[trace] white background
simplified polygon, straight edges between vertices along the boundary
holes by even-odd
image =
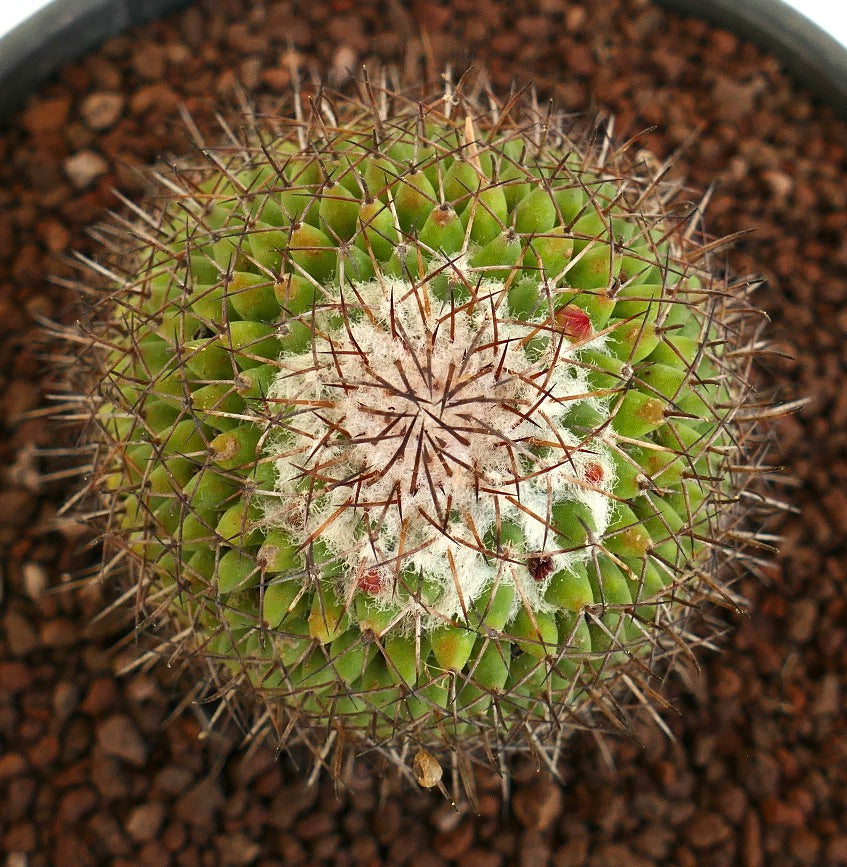
[[[840,0],[784,0],[790,5],[795,7],[847,46],[847,5]],[[47,0],[0,0],[0,36],[40,8],[48,4]]]

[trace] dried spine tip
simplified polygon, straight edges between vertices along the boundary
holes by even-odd
[[[486,111],[461,94],[420,104],[387,91],[375,102],[372,84],[364,103],[338,97],[328,126],[314,113],[306,124],[256,120],[250,145],[216,152],[166,182],[169,200],[139,236],[158,235],[123,258],[132,263],[124,282],[92,313],[88,389],[99,458],[92,488],[108,507],[108,538],[132,559],[141,608],[172,622],[182,650],[206,658],[237,699],[290,739],[298,735],[324,760],[318,733],[342,730],[395,758],[406,742],[418,746],[414,772],[423,785],[440,785],[441,768],[433,754],[447,747],[475,760],[524,747],[527,738],[552,757],[569,727],[621,718],[627,685],[640,702],[642,673],[683,642],[683,615],[702,597],[722,593],[717,565],[739,518],[732,504],[749,480],[752,423],[737,411],[749,392],[743,341],[750,317],[743,294],[697,266],[700,250],[673,204],[675,192],[607,145],[600,151],[522,101]]]

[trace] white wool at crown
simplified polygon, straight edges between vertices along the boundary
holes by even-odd
[[[321,314],[310,351],[282,357],[269,397],[293,408],[284,434],[270,440],[270,453],[276,456],[278,502],[287,507],[268,505],[266,523],[288,530],[301,544],[319,537],[346,566],[339,590],[349,599],[362,572],[376,567],[387,579],[373,600],[387,607],[398,604],[393,587],[398,557],[404,572],[412,570],[442,588],[438,600],[425,611],[411,598],[405,602],[405,611],[430,623],[456,617],[494,580],[516,583],[515,612],[525,600],[536,610],[550,610],[542,597],[550,578],[535,582],[524,564],[482,555],[479,540],[500,521],[510,521],[522,528],[528,552],[551,552],[554,573],[590,556],[587,550],[561,552],[548,523],[553,502],[577,501],[589,508],[599,535],[611,521],[614,466],[606,446],[596,440],[586,444],[563,425],[576,397],[591,392],[584,367],[568,362],[574,352],[564,335],[530,358],[523,346],[538,324],[496,317],[491,305],[477,304],[456,312],[424,286],[413,287],[400,279],[383,277],[354,287],[357,298],[346,302],[364,313],[333,330],[327,310]],[[327,494],[317,493],[306,514],[292,515],[291,503],[305,501],[301,480],[314,468],[336,483]],[[495,298],[503,292],[503,283],[486,279],[477,287],[477,296]],[[526,444],[530,439],[560,443],[545,456],[534,454]],[[603,467],[601,485],[584,483],[586,464]],[[425,474],[419,463],[418,435],[433,453]],[[385,470],[358,487],[347,482],[372,468]],[[411,419],[415,419],[411,446],[399,448]],[[441,508],[449,501],[452,519],[438,527]],[[333,442],[327,438],[327,429],[335,424],[345,432]],[[362,532],[366,511],[378,529],[370,534]],[[386,419],[399,418],[394,430],[385,431]],[[448,380],[453,403],[442,401]],[[531,469],[515,467],[518,453]]]

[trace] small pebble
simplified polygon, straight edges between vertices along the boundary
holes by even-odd
[[[703,849],[712,847],[728,839],[732,832],[731,826],[720,816],[714,813],[706,812],[697,814],[686,827],[686,838],[689,844],[696,849]]]
[[[526,828],[542,831],[552,826],[559,816],[562,809],[562,796],[559,784],[544,774],[539,774],[532,782],[517,789],[513,799],[513,810],[519,822]]]
[[[38,647],[40,639],[30,620],[13,610],[8,610],[0,622],[0,630],[4,635],[12,657],[25,657]]]
[[[141,804],[131,810],[125,822],[124,829],[135,842],[146,842],[152,840],[158,834],[166,815],[166,808],[161,802],[155,802],[147,804]]]
[[[25,563],[22,568],[22,574],[24,585],[24,589],[29,598],[36,601],[42,597],[48,588],[49,583],[49,579],[46,571],[42,565],[37,563]]]
[[[38,98],[33,100],[23,113],[22,118],[23,125],[29,133],[35,135],[61,131],[67,121],[70,113],[72,101],[70,95],[64,95],[53,98],[44,99]]]
[[[76,190],[83,190],[90,186],[97,178],[109,171],[109,165],[103,157],[91,150],[83,150],[69,157],[64,161],[63,166],[66,176]]]
[[[107,130],[114,126],[120,118],[123,110],[125,101],[122,94],[114,92],[100,92],[91,93],[82,103],[80,107],[80,113],[89,127],[94,130],[100,132]]]
[[[148,749],[135,724],[130,717],[123,715],[113,715],[97,726],[97,741],[98,745],[106,755],[123,760],[136,767],[140,767],[144,765],[147,759]]]

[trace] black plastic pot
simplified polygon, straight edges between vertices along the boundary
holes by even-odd
[[[749,40],[780,59],[795,79],[808,87],[821,101],[829,104],[847,118],[847,48],[799,12],[780,0],[655,0],[659,5],[684,15],[700,18]]]
[[[55,0],[0,40],[0,122],[22,102],[26,96],[63,64],[80,56],[105,40],[135,24],[147,22],[189,4],[192,0]],[[779,58],[796,79],[808,86],[818,97],[847,117],[847,49],[816,25],[781,0],[656,0],[659,4],[682,14],[698,17],[749,39]]]
[[[135,25],[153,20],[188,4],[191,0],[54,0],[0,39],[0,121],[4,120],[32,91],[62,65],[81,56],[107,39]]]

